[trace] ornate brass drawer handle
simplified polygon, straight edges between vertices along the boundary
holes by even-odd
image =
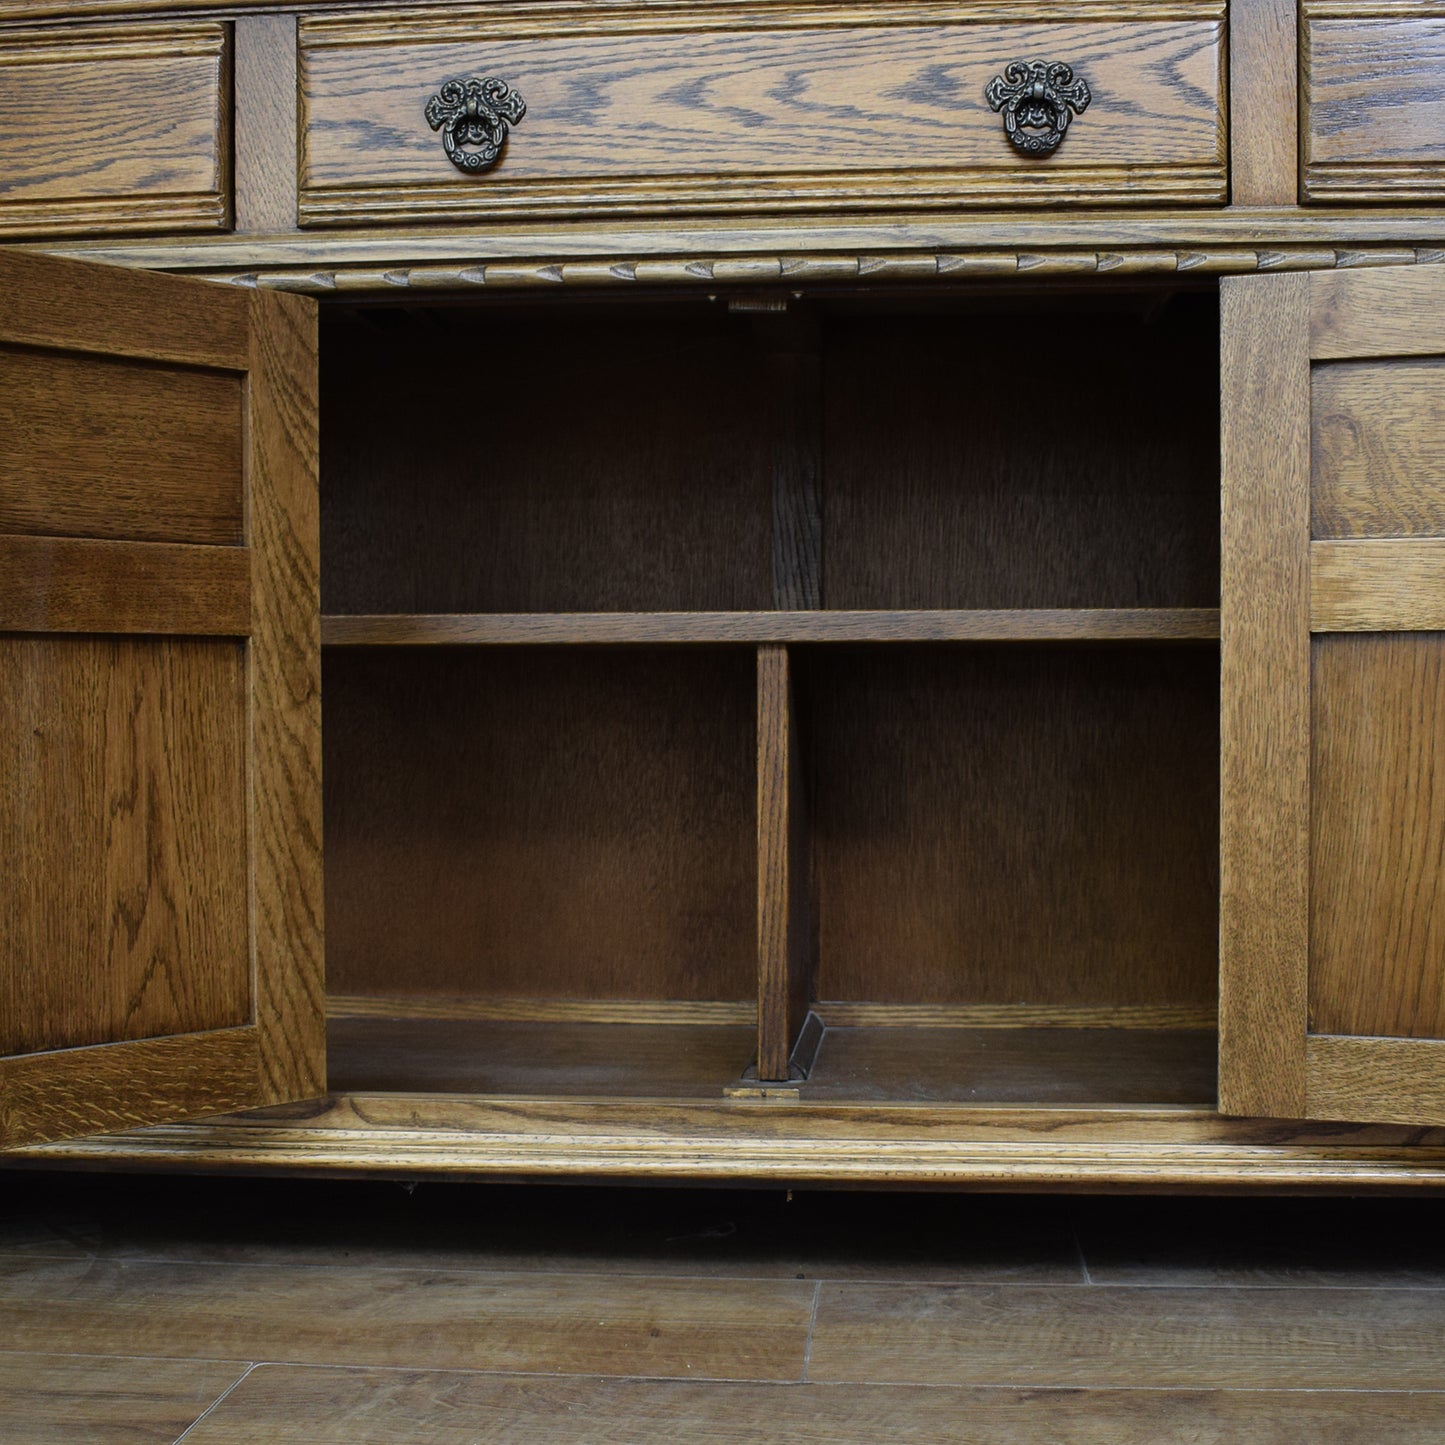
[[[1014,146],[1025,154],[1040,156],[1051,154],[1059,145],[1070,123],[1071,114],[1081,114],[1088,106],[1092,97],[1087,81],[1075,78],[1072,67],[1066,63],[1026,62],[1016,61],[1009,64],[1001,76],[995,76],[986,87],[985,96],[993,112],[1002,111],[1006,134]]]
[[[462,171],[473,173],[488,169],[497,161],[511,127],[525,116],[526,107],[522,96],[499,78],[474,78],[447,81],[427,103],[424,114],[432,130],[441,130],[444,148],[449,159]]]

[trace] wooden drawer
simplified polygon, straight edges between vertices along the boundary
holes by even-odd
[[[1424,0],[1396,0],[1370,4],[1312,0],[1303,10],[1301,52],[1301,193],[1304,200],[1354,202],[1445,201],[1445,4]]]
[[[565,1],[303,20],[300,25],[301,160],[300,218],[303,225],[639,212],[828,211],[980,205],[1222,203],[1226,198],[1223,4],[1216,0],[1081,0],[1039,7],[1006,0],[968,4],[891,0],[886,4],[785,3],[781,0],[623,6]],[[1093,93],[1051,155],[1023,155],[984,96],[990,81],[1014,61],[1067,62]],[[497,76],[522,95],[527,109],[492,169],[466,174],[451,162],[424,115],[428,100],[447,80]]]
[[[0,34],[0,235],[220,229],[230,225],[230,76],[229,27],[219,23],[188,23]]]

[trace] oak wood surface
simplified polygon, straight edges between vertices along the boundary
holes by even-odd
[[[1368,1038],[1314,1034],[1307,1041],[1307,1097],[1311,1114],[1321,1118],[1353,1118],[1366,1108],[1375,1119],[1425,1124],[1445,1124],[1445,1042],[1437,1038]]]
[[[253,598],[252,555],[250,548],[101,540],[64,537],[0,535],[0,628],[13,632],[170,634],[244,637],[251,631]]]
[[[9,1349],[43,1353],[57,1348],[97,1355],[138,1354],[161,1358],[193,1357],[200,1346],[211,1359],[551,1373],[799,1380],[816,1285],[794,1280],[722,1280],[701,1291],[693,1280],[551,1274],[478,1276],[474,1271],[355,1269],[269,1269],[254,1266],[0,1260],[0,1292]]]
[[[1316,538],[1375,537],[1445,537],[1445,429],[1438,420],[1445,414],[1445,361],[1393,361],[1325,364],[1313,368],[1311,390],[1312,535]]]
[[[754,1057],[757,1041],[755,1022],[708,1024],[583,1023],[405,1019],[332,1019],[328,1026],[328,1086],[334,1089],[557,1098],[621,1097],[718,1099],[724,1087],[736,1081]]]
[[[0,1056],[241,1025],[250,1017],[245,758],[237,719],[245,705],[244,655],[239,643],[182,639],[0,636],[0,745],[4,750],[3,855],[10,861],[1,893],[6,944],[0,968]]]
[[[758,1038],[757,1075],[760,1080],[787,1081],[792,1053],[807,1015],[818,957],[818,924],[806,768],[798,731],[798,715],[790,652],[784,645],[768,644],[757,649],[757,818]]]
[[[764,609],[771,596],[770,453],[763,416],[763,380],[746,325],[697,306],[676,314],[500,315],[436,312],[380,330],[334,322],[325,328],[322,408],[327,428],[322,488],[324,604],[328,612],[534,612]],[[448,406],[448,378],[470,387],[483,357],[489,357],[482,426],[470,406]]]
[[[294,14],[240,16],[233,22],[235,113],[235,228],[238,233],[276,233],[295,229],[297,222],[297,34]]]
[[[1221,447],[1222,451],[1220,905],[1220,1108],[1231,1114],[1303,1115],[1309,900],[1309,356],[1309,278],[1280,276],[1221,282]]]
[[[1054,297],[1011,309],[986,300],[950,315],[838,316],[827,332],[823,605],[829,608],[1086,608],[1211,607],[1218,601],[1216,314],[1210,296],[1185,296],[1151,316],[1127,300],[1071,303]],[[1055,343],[1079,346],[1090,359],[1056,389],[1035,383],[1035,372],[1009,363],[1016,349]]]
[[[87,1357],[70,1354],[0,1353],[0,1437],[35,1445],[68,1445],[81,1438],[93,1445],[147,1445],[151,1442],[174,1441],[245,1373],[245,1365],[192,1359],[171,1361],[121,1356]]]
[[[1317,633],[1445,629],[1445,537],[1407,539],[1360,539],[1312,542],[1309,549],[1311,585],[1310,628]]]
[[[1445,909],[1439,896],[1440,863],[1445,852],[1445,634],[1316,636],[1312,648],[1311,729],[1310,1028],[1320,1034],[1445,1038]]]
[[[749,650],[331,650],[325,659],[328,983],[337,992],[596,999],[740,1000],[756,996],[755,667]]]
[[[1208,649],[1068,646],[855,649],[829,648],[795,653],[805,755],[809,760],[820,923],[817,998],[885,1003],[1204,1006],[1214,999],[1217,903],[1216,781],[1218,673]]]
[[[821,1382],[893,1381],[937,1385],[985,1384],[1023,1388],[1046,1384],[1095,1387],[1438,1389],[1438,1355],[1445,1342],[1445,1294],[1434,1290],[1248,1289],[1211,1291],[1206,1311],[1197,1290],[1094,1287],[1090,1290],[839,1283],[823,1286],[810,1354],[809,1379]]]
[[[1295,204],[1298,190],[1298,99],[1296,70],[1292,61],[1296,50],[1297,6],[1294,0],[1232,0],[1229,16],[1230,201],[1235,206],[1287,206]]]
[[[1445,273],[1433,265],[1395,270],[1318,272],[1309,275],[1309,354],[1312,359],[1378,358],[1390,356],[1427,356],[1445,353],[1445,308],[1441,304]]]
[[[1347,19],[1336,6],[1313,6],[1307,0],[1303,8],[1300,79],[1302,112],[1301,195],[1305,200],[1356,203],[1363,201],[1424,202],[1445,200],[1445,109],[1438,80],[1445,63],[1445,12],[1429,4]]]
[[[52,235],[110,231],[217,230],[230,224],[230,63],[228,26],[213,21],[0,33],[0,235]],[[81,116],[88,142],[77,144],[72,130]]]
[[[1426,1189],[1439,1184],[1445,1167],[1445,1131],[1398,1125],[1311,1124],[1285,1120],[1224,1118],[1212,1109],[833,1105],[579,1100],[486,1100],[466,1096],[345,1094],[255,1114],[40,1146],[17,1155],[23,1162],[150,1169],[373,1174],[385,1177],[606,1178],[612,1181],[747,1181],[756,1183],[942,1187],[985,1190],[1234,1191]]]
[[[76,355],[0,348],[0,532],[233,545],[242,541],[242,385],[235,376]],[[147,418],[144,430],[136,426],[136,417]]]
[[[1150,1445],[1167,1436],[1218,1445],[1269,1445],[1294,1433],[1350,1445],[1367,1445],[1383,1436],[1406,1445],[1433,1445],[1445,1420],[1445,1399],[1428,1392],[1294,1392],[1199,1390],[1010,1389],[891,1385],[776,1385],[459,1375],[440,1372],[301,1369],[267,1365],[256,1370],[187,1436],[187,1445],[235,1445],[262,1437],[281,1445],[387,1445],[400,1436],[423,1428],[431,1445],[471,1445],[478,1439],[507,1439],[519,1445],[549,1445],[586,1439],[594,1445],[618,1445],[663,1436],[707,1442],[765,1445],[781,1436],[802,1445],[844,1445],[861,1439],[904,1438],[912,1445],[1033,1445],[1044,1438],[1079,1445]]]
[[[819,24],[817,10],[780,7],[778,28],[756,28],[757,7],[715,8],[685,30],[660,7],[636,18],[604,14],[600,25],[567,6],[539,15],[522,8],[383,18],[301,20],[300,75],[303,136],[300,207],[302,225],[671,209],[691,213],[749,209],[854,209],[891,202],[920,207],[1056,199],[1089,203],[1218,202],[1225,198],[1222,26],[1216,5],[1188,7],[1198,19],[1005,25],[938,23],[936,7],[902,4],[836,10]],[[1015,57],[1035,54],[1066,55],[1100,96],[1042,167],[1018,155],[983,97],[987,83]],[[443,79],[473,74],[481,48],[488,74],[504,78],[525,97],[529,109],[481,186],[451,165],[421,112]],[[754,24],[728,26],[751,13]]]
[[[759,643],[981,641],[1212,641],[1218,639],[1218,608],[1022,608],[1010,610],[989,609],[888,611],[607,613],[329,614],[322,617],[322,642],[329,647],[500,645],[530,644],[593,645],[628,643]]]
[[[296,296],[256,294],[250,297],[250,369],[248,381],[248,532],[253,551],[254,621],[249,658],[249,768],[252,887],[251,907],[261,1102],[315,1096],[324,1086],[324,1001],[319,554],[318,318],[315,302]]]

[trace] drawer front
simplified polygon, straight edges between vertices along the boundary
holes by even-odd
[[[1302,35],[1301,189],[1304,200],[1348,203],[1445,201],[1445,5],[1423,0],[1367,5],[1317,2],[1305,5]]]
[[[48,235],[134,231],[216,230],[229,226],[230,86],[229,27],[219,23],[191,23],[0,34],[0,236]]]
[[[1126,9],[1078,0],[1058,11],[1015,3],[761,4],[688,6],[498,5],[488,9],[306,20],[300,26],[302,130],[300,213],[304,225],[658,212],[859,210],[973,205],[1222,203],[1226,198],[1222,4],[1135,2]],[[1013,61],[1068,63],[1092,92],[1051,155],[1023,155],[986,99],[988,83]],[[502,79],[527,106],[490,169],[469,173],[454,164],[425,116],[427,102],[447,81]]]

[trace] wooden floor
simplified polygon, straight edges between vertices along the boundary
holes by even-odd
[[[636,1191],[364,1182],[242,1181],[0,1173],[0,1440],[9,1445],[187,1441],[187,1445],[544,1442],[740,1441],[1139,1445],[1143,1442],[1433,1442],[1445,1436],[1445,1200],[1172,1200]]]

